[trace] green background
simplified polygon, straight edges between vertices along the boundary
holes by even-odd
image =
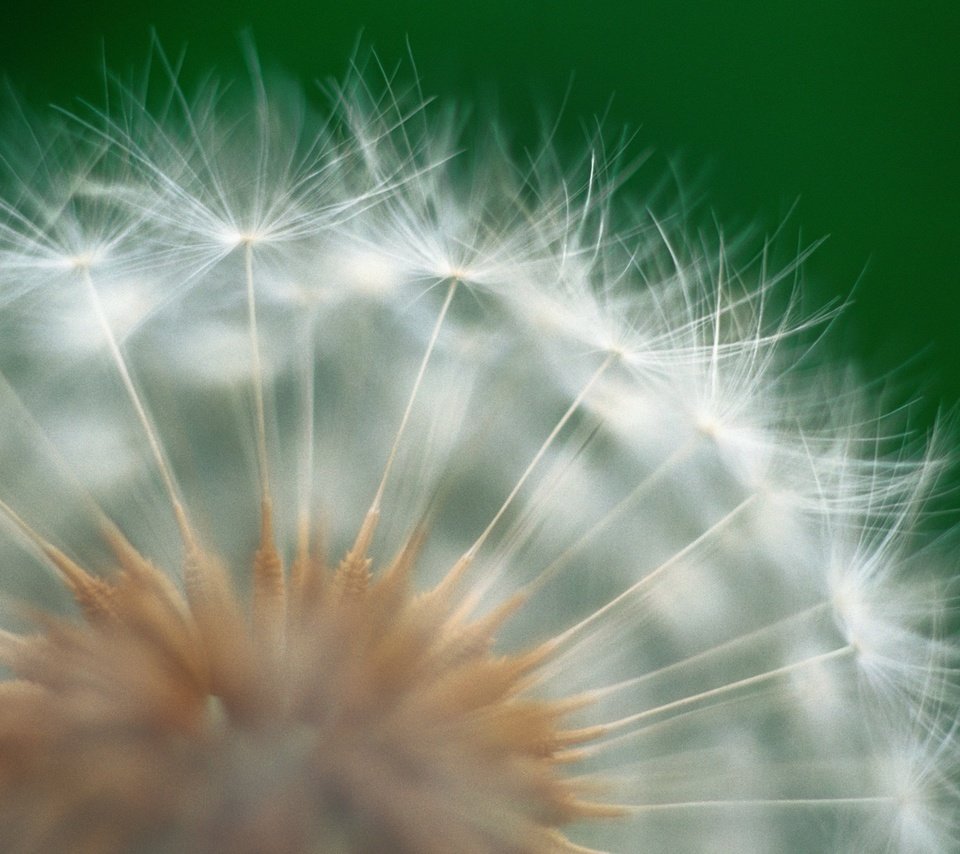
[[[640,172],[652,183],[671,165],[695,189],[710,215],[731,230],[756,222],[761,233],[774,231],[792,209],[783,234],[796,246],[829,236],[805,266],[810,307],[852,293],[854,306],[838,321],[842,348],[872,377],[888,377],[897,401],[923,395],[912,416],[915,427],[931,424],[939,406],[954,407],[960,399],[960,156],[960,4],[953,0],[905,3],[879,0],[692,2],[679,0],[570,2],[539,0],[387,0],[329,3],[324,0],[148,1],[37,2],[7,9],[0,37],[1,69],[29,99],[70,105],[79,93],[97,100],[103,54],[112,69],[135,68],[147,56],[152,26],[168,52],[187,46],[187,77],[214,66],[230,72],[240,67],[239,31],[248,26],[266,65],[283,67],[305,81],[343,75],[359,34],[390,65],[406,57],[408,40],[427,93],[496,102],[503,121],[523,139],[534,141],[537,108],[556,115],[565,99],[561,136],[582,139],[582,123],[606,111],[611,138],[623,124],[637,131],[636,151],[652,147],[658,154]]]

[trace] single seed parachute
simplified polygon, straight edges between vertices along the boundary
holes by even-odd
[[[387,83],[379,93],[356,72],[320,113],[290,84],[256,74],[248,95],[209,82],[188,96],[170,69],[163,97],[118,84],[109,109],[10,119],[0,154],[0,841],[9,852],[506,852],[951,851],[960,846],[960,696],[943,543],[925,541],[924,509],[945,467],[938,434],[922,448],[875,412],[856,384],[815,363],[832,313],[800,318],[789,295],[798,265],[773,273],[765,257],[737,266],[738,249],[685,236],[683,223],[622,197],[615,168],[593,152],[567,169],[547,147],[520,166],[495,146],[471,145],[455,116]]]

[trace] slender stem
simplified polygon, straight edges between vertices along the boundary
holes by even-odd
[[[257,457],[262,501],[267,506],[270,502],[270,486],[266,432],[262,360],[258,332],[253,269],[253,241],[248,239],[244,243],[244,258],[248,320],[248,326],[252,359],[254,396],[255,400]]]
[[[822,663],[852,654],[856,651],[854,645],[848,645],[786,665],[691,695],[625,717],[606,725],[606,730],[610,732],[654,716],[686,707],[704,700],[712,699],[740,689],[766,682],[814,664]]]
[[[572,557],[588,545],[590,541],[622,515],[631,504],[655,487],[672,468],[687,458],[694,449],[700,438],[698,434],[677,449],[638,482],[636,486],[614,506],[581,535],[573,544],[568,547],[540,572],[526,588],[529,594],[541,588],[563,568]]]
[[[718,533],[735,519],[755,499],[756,495],[751,494],[701,534],[638,581],[612,599],[578,623],[572,626],[553,640],[552,644],[555,650],[564,644],[572,637],[600,618],[636,592],[649,584],[700,546],[712,536]]]
[[[101,298],[94,284],[87,264],[80,268],[85,287],[97,320],[105,336],[108,348],[122,382],[149,444],[168,496],[185,545],[191,548],[195,546],[195,539],[191,529],[171,470],[165,456],[155,429],[147,413],[141,397],[132,378],[127,364],[105,312]]]
[[[812,808],[846,806],[875,806],[895,803],[896,799],[890,796],[857,796],[849,797],[742,799],[713,799],[660,803],[622,805],[623,809],[631,813],[645,813],[696,808],[718,808],[722,809],[739,808]]]
[[[563,428],[582,403],[589,391],[602,375],[620,355],[611,352],[586,383],[553,428],[523,472],[498,510],[481,534],[453,565],[436,588],[432,591],[432,595],[443,597],[455,587],[471,565],[476,555],[516,497],[533,471],[539,463]]]
[[[413,406],[426,371],[427,366],[436,345],[440,331],[454,296],[459,280],[454,278],[450,283],[441,309],[433,328],[426,351],[423,357],[413,386],[385,466],[383,474],[374,499],[372,507],[379,511],[381,502],[391,470],[395,460],[401,440],[411,415]]]
[[[467,552],[471,556],[477,553],[514,500],[536,467],[553,443],[560,432],[580,406],[592,387],[619,356],[611,352],[586,383],[553,428],[519,478],[499,509],[483,531]]]
[[[299,468],[300,472],[300,489],[298,515],[298,528],[300,543],[297,550],[305,557],[309,550],[313,488],[315,428],[314,414],[315,404],[315,354],[311,334],[311,330],[314,318],[312,314],[305,324],[303,339],[299,348],[302,355],[301,392],[301,402],[303,414]]]
[[[454,277],[450,282],[442,307],[436,320],[425,352],[423,356],[401,420],[388,456],[380,482],[350,553],[357,556],[364,554],[372,539],[374,531],[379,519],[381,503],[401,441],[407,427],[412,410],[441,330],[460,280]]]
[[[0,498],[0,513],[6,516],[25,537],[34,545],[44,552],[49,547],[50,543],[44,538],[31,526],[4,500]]]
[[[686,658],[644,673],[640,675],[590,692],[591,700],[598,700],[637,686],[654,678],[661,677],[689,666],[705,662],[714,656],[723,654],[763,639],[772,632],[781,630],[786,626],[797,623],[828,611],[831,605],[828,601],[822,601],[807,608],[742,635],[737,636],[727,641],[715,645]]]

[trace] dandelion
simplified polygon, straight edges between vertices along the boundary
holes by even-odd
[[[161,100],[121,85],[109,110],[20,121],[6,136],[0,209],[0,510],[4,589],[0,605],[0,841],[7,852],[502,852],[953,851],[960,843],[957,652],[939,544],[924,541],[924,508],[944,467],[937,434],[924,449],[871,413],[861,390],[813,361],[835,313],[801,317],[791,290],[798,265],[772,273],[765,255],[738,265],[729,243],[685,240],[682,224],[619,198],[617,172],[595,151],[566,171],[546,149],[520,167],[494,146],[473,154],[456,118],[387,83],[380,95],[355,74],[320,114],[289,84],[269,85],[258,71],[249,98],[208,82],[191,98],[174,82]]]

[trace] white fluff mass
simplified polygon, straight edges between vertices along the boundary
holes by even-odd
[[[529,697],[579,698],[566,725],[596,729],[561,771],[619,814],[578,819],[562,829],[570,850],[629,852],[946,852],[960,850],[957,648],[947,583],[956,559],[925,511],[948,463],[940,430],[917,439],[828,357],[831,341],[854,314],[801,312],[799,261],[775,268],[764,245],[695,231],[677,211],[637,196],[621,158],[604,155],[598,142],[567,166],[549,143],[525,154],[388,75],[353,73],[320,110],[296,86],[255,73],[250,89],[208,81],[190,93],[160,58],[162,86],[114,85],[109,105],[36,117],[10,108],[0,156],[0,626],[7,641],[29,630],[31,608],[69,615],[73,607],[41,545],[51,543],[87,568],[109,564],[95,532],[103,514],[179,586],[183,544],[175,507],[231,567],[243,566],[257,547],[262,501],[269,498],[279,554],[290,561],[308,517],[335,563],[350,547],[373,501],[379,520],[369,549],[374,574],[421,524],[428,533],[412,579],[415,591],[431,588],[462,555],[470,556],[458,593],[463,611],[480,619],[520,593],[523,601],[497,633],[495,649],[506,653],[549,642],[552,653],[521,687]]]

